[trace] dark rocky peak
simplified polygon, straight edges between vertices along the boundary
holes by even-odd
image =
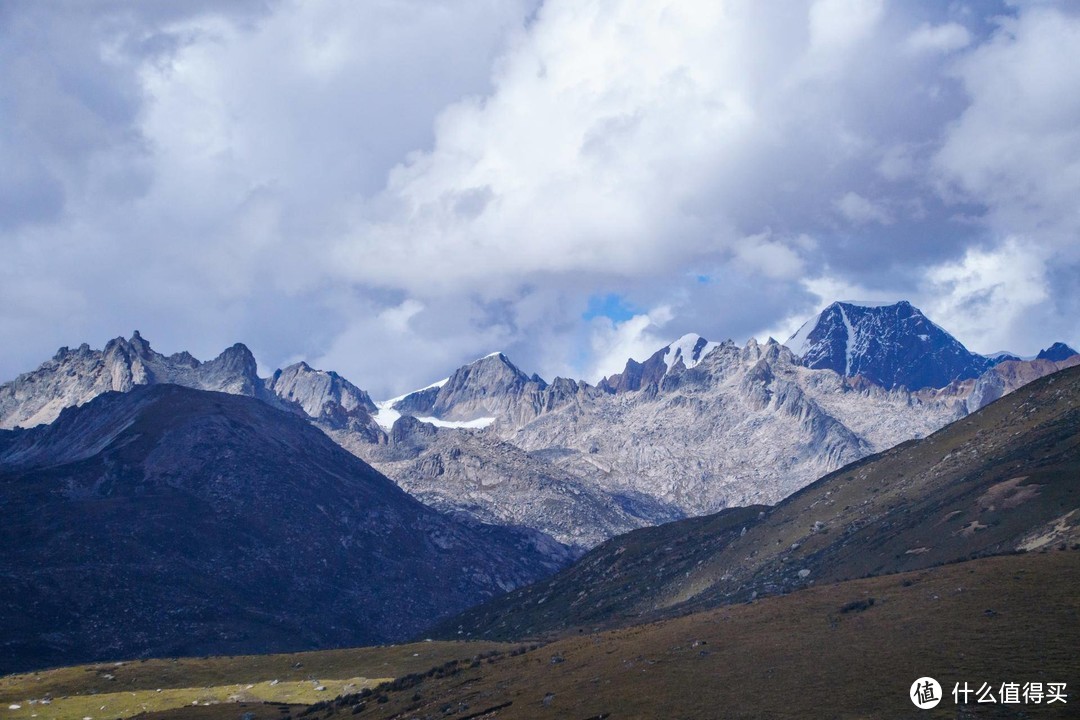
[[[999,351],[985,356],[992,367],[993,366],[1004,362],[1017,361],[1021,361],[1023,358],[1013,353],[1006,351]]]
[[[604,378],[598,383],[598,387],[609,393],[620,393],[639,390],[642,386],[645,375],[645,365],[632,359],[628,359],[623,371]],[[649,359],[654,360],[656,354]]]
[[[219,391],[252,397],[276,404],[276,398],[267,393],[263,382],[258,376],[256,360],[250,350],[241,343],[235,343],[212,360],[200,364],[195,367],[190,380],[183,371],[187,368],[168,363],[168,381],[194,388]]]
[[[70,357],[91,357],[94,353],[87,343],[82,343],[77,349],[72,350],[67,346],[61,346],[51,360],[58,363]]]
[[[141,355],[151,355],[153,352],[148,341],[143,338],[138,330],[134,330],[132,336],[127,343]]]
[[[987,358],[971,352],[907,301],[891,304],[881,304],[857,302],[835,302],[805,324],[786,343],[807,368],[829,369],[849,377],[860,375],[887,389],[903,386],[913,389],[928,387],[942,388],[954,381],[977,377],[992,364]]]
[[[1065,360],[1080,353],[1075,350],[1063,342],[1055,342],[1053,345],[1039,352],[1036,359],[1041,360],[1048,360],[1058,362]]]
[[[179,366],[183,366],[192,369],[196,368],[202,363],[186,351],[180,351],[169,356],[168,358],[169,362]]]
[[[592,388],[587,383],[568,378],[556,377],[551,384],[547,386],[545,395],[547,407],[544,409],[551,409],[563,404],[581,393],[585,392]]]
[[[214,359],[202,365],[211,366],[226,372],[232,372],[250,378],[257,378],[257,363],[253,355],[247,346],[241,343],[236,343],[222,352]]]
[[[453,373],[444,387],[462,387],[469,384],[483,383],[513,385],[532,381],[547,385],[538,375],[529,376],[521,370],[501,352],[496,352],[488,355],[460,368]]]
[[[126,339],[121,336],[113,339],[108,342],[105,347],[106,355],[110,352],[122,353],[128,357],[146,359],[148,360],[165,357],[153,350],[150,344],[146,339],[142,337],[139,331],[134,330],[130,339]]]
[[[762,357],[771,364],[782,363],[796,364],[799,360],[790,349],[770,336],[762,349]]]
[[[785,363],[797,363],[798,359],[787,346],[781,344],[771,337],[764,343],[759,342],[756,338],[750,337],[742,348],[733,345],[729,346],[735,350],[740,361],[744,363],[754,363],[763,362],[767,364]]]

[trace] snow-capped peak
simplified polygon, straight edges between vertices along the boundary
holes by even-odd
[[[678,359],[682,358],[683,363],[687,369],[693,368],[710,352],[721,343],[711,342],[696,334],[688,333],[666,347],[663,359],[667,372],[677,363]]]
[[[804,323],[789,340],[785,343],[795,355],[801,357],[805,355],[810,343],[809,337],[817,327],[821,320],[823,314],[819,314]]]
[[[378,401],[375,403],[377,410],[373,417],[377,424],[384,429],[389,430],[397,419],[401,417],[401,413],[392,407],[397,403],[412,395],[428,390],[442,388],[449,380],[449,378],[444,378],[426,386],[403,394],[386,400]]]
[[[859,307],[870,308],[887,307],[895,305],[906,301],[901,301],[891,300],[887,301],[865,300],[844,300],[836,302],[842,305],[846,305]]]

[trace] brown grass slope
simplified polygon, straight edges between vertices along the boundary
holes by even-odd
[[[283,679],[388,674],[400,679],[373,692],[335,698],[309,706],[245,703],[176,708],[139,716],[147,720],[238,720],[249,712],[254,719],[311,720],[386,718],[426,720],[646,718],[1075,718],[1080,670],[1080,551],[1044,551],[988,558],[895,575],[822,585],[780,597],[771,597],[635,627],[566,638],[526,652],[480,643],[436,643],[267,657],[210,658],[132,663],[118,667],[88,666],[2,679],[0,689],[4,703],[44,693],[86,693],[114,683],[128,689],[227,683],[277,676]],[[956,705],[950,692],[955,683],[990,684],[996,696],[1002,682],[1066,683],[1068,704]],[[925,674],[937,679],[946,691],[944,700],[934,711],[919,711],[906,699],[912,681]],[[39,718],[50,718],[48,708],[38,708]]]
[[[901,574],[818,586],[785,596],[767,598],[646,625],[566,638],[520,656],[506,655],[443,679],[427,678],[364,699],[352,698],[312,709],[305,718],[513,719],[806,718],[1076,718],[1080,697],[1080,552],[1054,550],[976,560]],[[1006,705],[969,703],[958,707],[951,694],[955,683],[965,683],[976,689],[988,682],[997,698],[1002,682],[1066,683],[1067,703]],[[945,698],[935,710],[919,711],[907,698],[912,682],[925,674],[940,681]],[[187,718],[184,712],[166,717]]]
[[[151,659],[81,665],[4,676],[0,677],[0,703],[6,704],[47,696],[56,697],[163,688],[207,687],[232,683],[250,683],[276,679],[282,682],[308,680],[313,678],[394,677],[421,671],[454,659],[464,660],[475,654],[496,650],[509,652],[518,646],[488,642],[466,643],[437,641],[406,644],[265,655],[249,655]]]
[[[129,717],[137,713],[140,706],[175,709],[199,701],[199,707],[186,710],[209,717],[226,717],[235,720],[246,712],[277,717],[283,704],[252,702],[251,697],[293,697],[292,701],[309,703],[334,696],[343,687],[369,687],[383,681],[451,663],[467,666],[478,655],[490,656],[514,651],[518,646],[484,642],[424,642],[409,644],[283,654],[156,659],[74,666],[0,677],[0,705],[5,718],[16,720],[42,719],[77,720],[87,716],[104,718]],[[231,696],[247,701],[242,703],[214,700]],[[327,691],[315,690],[324,685]]]
[[[1078,542],[1080,531],[1080,368],[1070,368],[1039,380],[920,441],[912,441],[840,469],[770,508],[733,509],[711,516],[640,530],[608,541],[553,578],[500,597],[441,624],[433,633],[443,637],[519,638],[625,625],[702,610],[767,594],[782,594],[818,583],[914,570],[976,557]]]

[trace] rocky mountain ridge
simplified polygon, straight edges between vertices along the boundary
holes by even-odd
[[[44,363],[37,369],[0,386],[0,429],[51,423],[64,408],[83,404],[103,393],[111,391],[127,392],[139,385],[170,383],[198,389],[218,391],[257,398],[278,405],[257,375],[256,361],[246,346],[237,343],[209,362],[200,362],[185,351],[167,356],[154,351],[136,330],[129,340],[119,337],[109,341],[101,351],[93,350],[85,343],[74,350],[62,346],[51,360]]]
[[[1080,489],[1076,481],[1080,467],[1080,367],[1071,367],[1040,379],[921,440],[910,441],[841,468],[771,506],[747,506],[638,531],[608,541],[553,578],[506,595],[444,623],[435,636],[519,639],[572,629],[631,625],[802,589],[811,585],[927,568],[986,555],[1080,547]]]
[[[266,379],[258,377],[256,359],[244,344],[236,343],[211,361],[199,361],[186,351],[167,356],[155,351],[136,329],[130,340],[119,337],[109,341],[101,351],[93,350],[85,343],[74,350],[62,346],[53,358],[36,369],[0,386],[0,430],[51,423],[64,408],[79,406],[106,392],[127,392],[140,385],[174,384],[195,389],[216,391],[256,398],[274,407],[296,413],[332,428],[349,428],[378,440],[372,415],[377,409],[369,395],[336,373],[313,369],[303,361],[278,370]]]
[[[1045,351],[1063,360],[985,360],[989,367],[976,377],[912,391],[900,383],[888,389],[861,371],[852,376],[814,365],[814,353],[803,357],[773,340],[741,346],[688,335],[595,385],[563,377],[548,382],[515,366],[503,352],[485,356],[422,390],[380,404],[340,375],[297,363],[260,380],[250,351],[238,344],[213,361],[201,363],[184,352],[168,357],[155,353],[137,332],[130,340],[113,339],[103,351],[61,349],[56,358],[0,387],[0,427],[48,421],[64,406],[80,404],[107,390],[128,390],[140,384],[166,382],[251,396],[310,421],[341,445],[435,507],[480,521],[529,527],[583,551],[608,537],[640,527],[739,505],[774,502],[844,464],[912,438],[923,437],[1030,381],[1080,360],[1060,343]],[[919,335],[942,331],[906,302],[865,311],[900,319],[886,334],[892,347],[923,348]],[[835,351],[835,337],[817,328],[848,328],[836,315],[858,311],[834,303],[803,336],[810,346]],[[886,352],[887,343],[866,341],[853,356],[859,369],[894,367],[899,355]],[[964,359],[958,341],[939,337],[931,346],[956,352],[927,351],[924,358]]]

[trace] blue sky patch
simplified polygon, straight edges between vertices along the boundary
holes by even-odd
[[[616,293],[611,293],[604,295],[594,295],[589,298],[587,310],[583,313],[582,318],[587,321],[599,316],[604,316],[615,322],[622,322],[642,312],[640,309],[627,302],[623,296]]]

